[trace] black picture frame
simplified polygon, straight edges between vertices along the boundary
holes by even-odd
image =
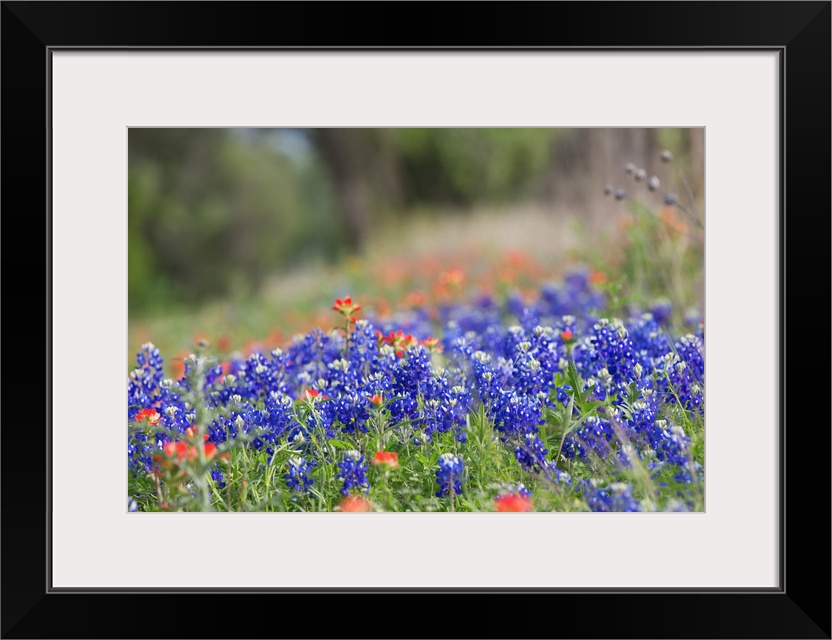
[[[648,2],[438,3],[106,2],[2,2],[2,208],[3,212],[2,341],[2,525],[2,638],[105,637],[247,637],[284,635],[284,619],[310,637],[407,637],[443,634],[452,637],[830,638],[830,430],[828,426],[829,352],[830,282],[830,6],[828,2]],[[779,52],[781,80],[780,355],[780,539],[780,587],[773,589],[418,590],[313,590],[273,593],[268,590],[60,590],[52,588],[48,545],[51,523],[48,487],[53,483],[49,437],[53,412],[82,410],[91,400],[78,397],[78,407],[51,407],[51,335],[50,75],[52,51],[63,49],[123,49],[132,47],[193,50],[261,48],[292,49],[499,49],[714,50],[766,49]],[[140,561],[139,551],[125,548],[125,563]],[[447,612],[440,629],[431,608]],[[395,30],[375,27],[379,18]]]

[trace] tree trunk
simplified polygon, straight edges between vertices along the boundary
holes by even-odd
[[[560,204],[577,208],[586,206],[588,196],[602,193],[605,184],[612,184],[614,188],[628,189],[632,186],[625,173],[625,165],[630,162],[650,173],[656,170],[659,160],[658,130],[645,128],[578,128],[567,131],[565,135],[555,137],[552,148],[553,168],[548,190],[549,197]]]
[[[322,128],[312,130],[312,139],[327,170],[334,186],[337,205],[342,217],[345,241],[350,252],[357,253],[363,248],[369,227],[369,206],[365,173],[366,153],[360,129]]]

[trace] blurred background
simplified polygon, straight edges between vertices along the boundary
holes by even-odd
[[[222,129],[129,129],[128,300],[130,321],[128,346],[132,357],[143,342],[153,340],[165,355],[186,350],[195,339],[206,339],[227,351],[276,346],[293,334],[323,322],[332,299],[350,294],[380,316],[406,301],[429,301],[449,285],[474,289],[527,288],[573,269],[592,269],[599,279],[620,282],[633,296],[666,297],[677,306],[701,305],[703,284],[704,210],[704,129]],[[660,186],[648,189],[648,179],[654,176]]]

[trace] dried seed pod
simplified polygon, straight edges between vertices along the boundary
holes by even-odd
[[[663,150],[660,157],[663,163],[669,163],[672,161],[673,157],[672,153],[668,150]]]
[[[647,176],[647,174],[645,170],[640,168],[635,172],[634,177],[637,182],[640,182],[645,180]]]
[[[606,184],[604,188],[604,195],[609,195],[613,193],[614,189],[613,185],[609,184]]]
[[[671,206],[676,203],[677,199],[675,194],[671,193],[667,193],[664,197],[664,201],[665,205]]]
[[[633,163],[627,163],[625,166],[625,174],[630,175],[634,174],[637,168]]]
[[[619,201],[624,199],[626,196],[626,191],[623,189],[618,189],[615,193],[615,199]]]
[[[660,186],[660,181],[657,176],[653,175],[647,181],[647,186],[650,191],[656,191]]]

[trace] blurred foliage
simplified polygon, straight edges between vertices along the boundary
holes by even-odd
[[[295,162],[260,139],[244,142],[225,129],[129,129],[128,230],[128,293],[131,312],[150,311],[176,303],[191,302],[218,295],[246,296],[255,292],[267,274],[296,260],[320,258],[339,244],[337,229],[329,224],[332,206],[326,183],[317,164]]]
[[[138,129],[129,129],[128,226],[129,309],[131,317],[148,316],[221,298],[241,300],[256,294],[270,274],[317,265],[335,264],[365,248],[368,235],[422,211],[445,216],[510,203],[564,201],[570,192],[578,195],[569,204],[584,217],[592,214],[590,203],[608,179],[621,182],[623,161],[648,162],[660,143],[675,151],[682,167],[690,166],[691,136],[684,130],[625,129],[620,130],[492,128],[394,129]],[[701,183],[693,181],[693,190],[701,192]]]
[[[311,153],[290,154],[283,151],[270,130],[249,130],[247,136],[229,129],[137,129],[129,129],[128,227],[129,301],[131,315],[153,313],[162,308],[223,296],[245,297],[255,293],[267,274],[300,263],[340,260],[350,233],[356,233],[344,219],[356,214],[368,218],[357,230],[365,234],[374,213],[423,203],[465,206],[526,195],[546,173],[553,129],[352,129],[325,140],[313,130],[297,130],[308,142]],[[359,202],[359,212],[349,210],[355,184],[370,195]],[[346,203],[338,197],[345,192]]]
[[[560,132],[554,129],[495,128],[487,129],[463,128],[442,129],[390,129],[390,134],[399,155],[405,203],[411,205],[428,203],[467,206],[485,202],[498,202],[517,197],[527,197],[540,187],[550,163],[553,141]]]

